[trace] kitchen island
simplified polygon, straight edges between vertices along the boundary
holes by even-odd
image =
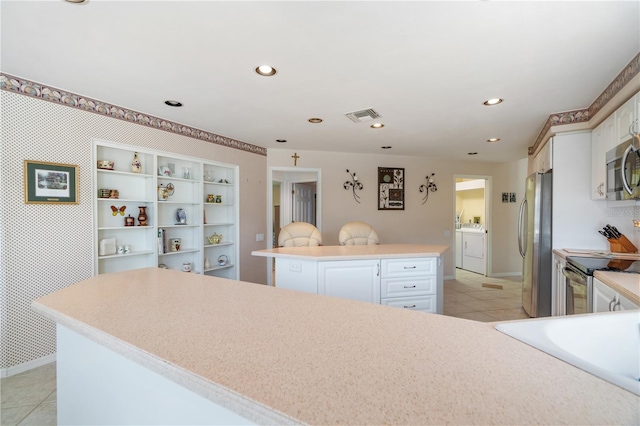
[[[199,423],[322,424],[639,424],[640,397],[559,360],[495,330],[494,325],[225,279],[156,268],[98,275],[34,301],[33,308],[58,324],[58,423],[105,423],[170,424]],[[166,410],[178,412],[185,393],[192,394],[190,407],[206,406],[200,418],[161,417]],[[100,389],[102,381],[115,380],[115,389]],[[149,391],[160,381],[170,382]]]
[[[416,244],[383,244],[377,245],[317,246],[307,247],[285,247],[254,251],[251,255],[275,258],[275,283],[277,287],[355,300],[432,313],[443,314],[443,269],[441,255],[449,250],[448,246]]]

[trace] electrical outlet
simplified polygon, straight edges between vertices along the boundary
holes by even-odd
[[[450,237],[451,234],[449,230],[445,230],[444,233],[444,237]]]
[[[301,266],[302,266],[300,262],[291,262],[289,265],[289,270],[292,272],[301,272]]]
[[[256,242],[260,242],[264,241],[264,234],[256,234]]]

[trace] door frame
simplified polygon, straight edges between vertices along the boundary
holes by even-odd
[[[485,259],[486,263],[485,268],[485,276],[490,277],[492,274],[492,216],[491,212],[492,200],[493,177],[488,175],[453,174],[453,212],[456,213],[456,183],[457,179],[481,179],[485,181],[485,189],[484,193],[485,209],[484,213],[485,215]],[[455,278],[457,271],[455,264],[456,243],[454,235],[453,242],[454,264],[454,278]],[[453,218],[454,222],[453,228],[455,232],[455,214]]]
[[[267,188],[267,201],[268,205],[267,214],[267,248],[272,248],[274,243],[273,238],[273,192],[274,172],[286,173],[292,179],[287,179],[285,185],[281,185],[280,191],[282,195],[286,191],[290,192],[292,183],[309,182],[316,182],[316,226],[322,234],[322,173],[321,169],[317,168],[285,167],[269,167],[268,171]],[[272,285],[273,258],[269,257],[267,264],[267,284]],[[316,178],[308,178],[313,172]],[[281,203],[281,218],[284,206]]]

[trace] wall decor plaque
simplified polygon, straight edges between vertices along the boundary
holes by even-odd
[[[404,206],[405,202],[404,197],[404,168],[378,167],[378,184],[379,188],[378,195],[378,210],[404,210]]]

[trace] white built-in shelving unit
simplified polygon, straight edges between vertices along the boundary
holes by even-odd
[[[93,201],[94,199],[94,273],[98,274],[156,266],[182,271],[184,263],[190,263],[192,272],[234,279],[239,278],[238,180],[239,166],[192,157],[182,156],[94,139]],[[118,198],[104,198],[100,196],[100,189],[116,189],[119,193]],[[107,160],[115,162],[112,170],[97,168],[99,160]],[[142,165],[140,172],[133,172],[131,166],[135,152]],[[147,225],[141,227],[139,221],[140,207],[146,207]],[[162,187],[172,187],[171,195],[163,199],[157,190]],[[171,239],[180,239],[180,250],[171,252]],[[116,246],[116,253],[104,252],[100,246]],[[177,216],[179,208],[185,213],[187,219],[181,222]],[[222,235],[218,242],[210,243],[209,238],[215,234]],[[134,226],[125,226],[125,219],[130,216],[134,219]],[[117,247],[128,248],[128,252],[118,253]],[[105,243],[114,240],[114,245]]]

